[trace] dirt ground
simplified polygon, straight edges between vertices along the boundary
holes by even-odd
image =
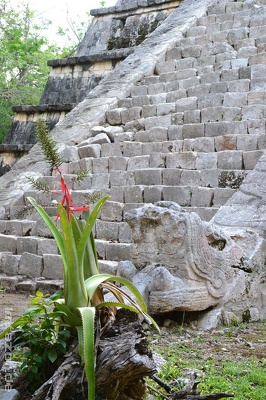
[[[21,293],[11,293],[4,291],[0,293],[0,323],[4,322],[6,320],[10,320],[10,318],[13,322],[15,320],[22,315],[25,310],[30,307],[30,301],[33,297],[32,295]]]
[[[198,345],[201,348],[206,345],[206,352],[216,354],[218,359],[229,356],[235,359],[241,359],[252,355],[259,358],[266,358],[266,322],[260,323],[254,323],[246,324],[241,327],[222,327],[216,330],[208,331],[199,331],[188,326],[184,329],[180,329],[176,323],[173,324],[177,327],[162,328],[160,336],[158,340],[162,346],[167,346],[174,343],[178,343],[184,345],[190,345],[192,341],[195,352]],[[13,321],[20,316],[30,305],[30,301],[34,296],[29,294],[19,293],[0,292],[0,323],[11,317]],[[199,338],[203,339],[198,341]]]

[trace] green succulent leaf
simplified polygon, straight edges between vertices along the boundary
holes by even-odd
[[[81,341],[80,350],[80,355],[84,363],[84,367],[86,375],[88,382],[88,400],[95,400],[95,391],[96,387],[95,376],[95,358],[94,351],[95,353],[94,344],[94,331],[95,311],[95,307],[87,307],[83,308],[79,308],[82,320],[82,338],[79,332],[79,341]]]

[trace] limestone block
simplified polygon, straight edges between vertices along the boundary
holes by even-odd
[[[186,90],[184,89],[180,89],[176,90],[172,90],[167,93],[167,95],[166,99],[167,103],[169,103],[174,102],[183,98],[186,98]]]
[[[204,137],[205,128],[204,123],[188,123],[183,125],[183,129],[182,131],[183,137],[184,139],[189,138],[193,138]]]
[[[117,108],[119,109],[110,110],[106,112],[106,116],[107,122],[111,125],[120,125],[122,123],[121,112],[122,111],[127,109],[124,108]]]
[[[150,168],[165,168],[165,154],[163,153],[151,153],[150,160]]]
[[[252,91],[264,91],[266,90],[266,86],[265,79],[261,78],[257,78],[259,79],[253,79],[250,84],[250,87]]]
[[[250,103],[249,94],[245,93],[225,93],[224,96],[224,100],[223,105],[226,107],[240,107],[244,106],[248,104],[248,100]]]
[[[223,102],[224,96],[224,94],[222,93],[212,93],[208,94],[203,94],[198,96],[198,105],[199,109],[208,108],[213,108],[221,106]]]
[[[169,126],[168,131],[168,136],[169,140],[182,140],[183,138],[183,133],[182,135],[183,127],[180,123],[180,125],[175,125]],[[179,113],[182,114],[184,113]],[[181,116],[183,117],[183,115]],[[183,118],[181,119],[183,120]]]
[[[134,101],[133,103],[133,107],[129,109],[125,109],[121,111],[121,119],[123,124],[125,124],[133,120],[137,120],[141,118],[141,114],[142,108],[138,106],[134,106]],[[150,103],[146,103],[144,104],[148,104]]]
[[[220,82],[220,78],[218,73],[217,75],[217,72],[210,72],[201,76],[201,84],[207,84],[212,85],[216,84]]]
[[[93,145],[89,145],[81,147],[78,149],[79,155],[80,158],[84,158],[91,157],[95,158],[100,157],[101,153],[101,145],[99,144],[91,144]]]
[[[131,243],[131,231],[127,223],[126,222],[122,222],[120,223],[119,224],[119,234],[118,241],[121,243]]]
[[[226,82],[217,82],[219,83],[215,83],[211,84],[210,89],[210,93],[226,93],[228,90],[228,83]]]
[[[196,169],[196,160],[197,154],[193,152],[182,152],[184,153],[180,153],[168,154],[166,156],[166,168],[173,168],[192,169]]]
[[[96,237],[99,239],[107,240],[118,241],[119,224],[116,222],[111,222],[107,221],[97,220],[96,223]]]
[[[154,186],[145,186],[144,189],[144,202],[147,203],[154,203],[162,200],[162,186],[158,185]]]
[[[247,95],[248,103],[247,103],[248,105],[257,104],[262,104],[266,105],[266,94],[263,90],[263,92],[249,92]]]
[[[249,170],[253,170],[255,167],[260,158],[264,153],[263,150],[255,150],[253,151],[244,151],[243,154],[243,159],[244,169]]]
[[[239,58],[235,60],[233,60],[231,61],[232,69],[238,69],[242,67],[246,67],[248,64],[248,58]]]
[[[17,285],[19,281],[18,277],[16,276],[1,276],[0,279],[0,285],[5,289],[11,291],[16,291]]]
[[[144,105],[142,109],[142,114],[143,118],[153,117],[157,115],[157,107],[154,103],[153,105]]]
[[[177,202],[183,207],[187,207],[191,205],[191,187],[187,186],[182,186],[178,187],[172,186],[164,186],[163,189],[163,200],[168,202],[169,201]]]
[[[201,115],[200,110],[189,110],[184,112],[184,124],[188,124],[193,123],[193,124],[200,123],[201,121]]]
[[[132,98],[126,98],[124,99],[119,99],[118,102],[118,108],[128,108],[132,107]]]
[[[176,186],[181,185],[181,181],[182,171],[178,169],[174,168],[167,168],[163,170],[162,171],[162,184],[166,186]]]
[[[106,157],[113,156],[111,157],[118,156],[122,156],[122,145],[119,141],[115,143],[108,144],[108,143],[102,145],[101,148],[101,155],[102,157]]]
[[[61,255],[51,254],[43,254],[43,269],[42,276],[46,279],[51,279],[58,280],[63,279],[63,265]]]
[[[37,249],[38,243],[36,238],[32,237],[18,237],[17,240],[17,254],[21,254],[20,255],[25,252],[36,254],[37,254]]]
[[[168,139],[168,127],[162,127],[158,126],[160,127],[154,127],[148,130],[148,137],[150,142],[166,142]]]
[[[134,142],[124,142],[123,145],[123,155],[126,157],[131,157],[135,156],[143,154],[142,153],[142,143]]]
[[[110,172],[110,186],[119,186],[121,187],[135,184],[135,180],[134,173],[131,171],[122,171],[116,170]]]
[[[258,149],[261,150],[265,149],[266,147],[266,136],[265,134],[261,134],[260,136],[259,134],[258,143]]]
[[[153,169],[143,169],[135,170],[134,174],[135,176],[135,181],[136,185],[161,185],[162,181],[162,172],[161,168],[155,168]]]
[[[131,244],[129,243],[107,243],[106,246],[106,258],[112,260],[117,261],[130,260],[130,252]]]
[[[110,194],[110,200],[115,202],[119,202],[123,203],[124,201],[124,191],[123,187],[119,186],[112,185],[110,189],[109,196]]]
[[[224,205],[231,196],[235,193],[235,189],[227,188],[215,188],[214,191],[213,204],[214,208],[216,206],[220,206]]]
[[[231,169],[240,170],[242,169],[243,161],[243,155],[242,151],[233,151],[228,150],[230,151],[222,151],[218,153],[217,158],[218,164],[218,168],[223,169]]]
[[[252,37],[252,35],[250,35],[250,33],[249,29],[245,27],[241,27],[241,28],[229,30],[228,35],[228,43],[234,45],[232,44],[236,43],[241,40],[245,39],[249,36]]]
[[[136,85],[131,88],[131,94],[132,98],[134,96],[144,96],[148,94],[148,86],[146,85]]]
[[[185,139],[184,138],[183,151],[190,151],[203,152],[207,153],[210,152],[214,152],[214,138],[206,137],[199,137],[201,138]]]
[[[155,156],[155,153],[159,153],[163,152],[163,143],[159,142],[149,142],[147,143],[143,143],[142,146],[142,155],[149,155],[150,161],[152,157]]]
[[[136,119],[140,118],[140,114],[141,108],[145,105],[149,105],[150,103],[150,99],[148,95],[144,95],[146,96],[134,96],[132,99],[132,108],[135,107],[140,107],[138,111],[135,110],[135,115],[138,117]],[[123,122],[123,120],[127,122],[131,121],[133,118],[129,116],[132,115],[134,115],[125,111],[131,109],[129,108],[121,112],[122,120]]]
[[[238,69],[223,69],[221,72],[221,81],[227,81],[238,80],[239,78],[239,73]]]
[[[175,66],[176,64],[174,59],[169,59],[169,60],[157,63],[155,69],[155,73],[159,75],[166,72],[173,71],[175,70]]]
[[[24,280],[22,281],[17,283],[16,288],[18,292],[23,292],[35,294],[36,292],[36,282],[31,280]]]
[[[116,221],[118,222],[122,221],[123,217],[124,204],[116,202],[111,201],[107,201],[104,205],[101,212],[100,218],[104,221],[112,221],[112,222]]]
[[[160,94],[149,95],[149,98],[150,104],[161,104],[166,102],[167,94],[168,93],[158,93]]]
[[[157,116],[165,115],[170,113],[175,112],[175,102],[169,103],[157,104],[156,108],[157,112]]]
[[[212,205],[214,189],[209,188],[197,187],[198,188],[193,188],[191,200],[191,206],[194,207],[209,207]]]
[[[8,235],[0,234],[0,248],[5,250],[5,252],[10,252],[16,254],[17,246],[17,237],[12,235]]]
[[[4,253],[0,253],[0,257],[1,273],[3,273],[9,276],[14,276],[19,274],[19,267],[20,255],[14,255],[10,253],[6,252]]]
[[[185,90],[198,86],[200,83],[200,77],[196,76],[195,77],[184,79],[179,81],[179,86],[180,90],[184,89]]]
[[[258,148],[258,143],[259,135],[257,134],[249,135],[246,134],[242,135],[237,135],[237,150],[252,151],[259,149]]]
[[[136,170],[139,169],[147,168],[149,167],[150,157],[149,155],[143,155],[139,156],[134,156],[130,158],[129,157],[127,170],[130,171]]]
[[[109,159],[106,157],[100,157],[102,158],[93,159],[92,162],[92,173],[108,173],[109,169]]]
[[[6,228],[7,222],[6,220],[1,220],[0,218],[0,233],[4,233],[6,232]]]
[[[40,256],[25,252],[21,255],[19,266],[19,271],[20,275],[24,275],[30,278],[35,278],[40,277],[42,276],[43,266],[43,258]]]
[[[36,223],[35,221],[25,220],[9,220],[5,221],[2,221],[5,223],[6,227],[5,231],[8,234],[19,236],[27,236],[30,234]]]
[[[43,256],[41,255],[45,254],[58,254],[58,248],[56,243],[54,239],[42,238],[38,238],[37,247],[37,255]],[[83,202],[82,203],[83,205]]]
[[[163,127],[169,127],[167,126],[171,125],[171,115],[163,115],[165,116],[153,117],[152,117],[144,119],[144,125],[146,130],[148,130],[154,127],[154,126]]]
[[[160,76],[160,82],[164,83],[168,82],[172,82],[176,80],[176,72],[165,72],[167,73],[162,73]]]
[[[201,172],[202,186],[215,188],[216,187],[218,186],[218,181],[220,172],[221,171],[216,168],[214,170],[210,169],[205,169],[201,170]]]
[[[118,262],[114,261],[103,260],[99,260],[98,262],[100,271],[102,273],[107,273],[112,275],[116,275],[117,273],[117,268]]]
[[[172,49],[168,50],[167,51],[165,55],[165,60],[167,61],[173,59],[180,59],[182,58],[181,53],[181,49],[178,47],[173,47]]]
[[[187,89],[187,93],[188,97],[190,97],[194,96],[199,97],[204,94],[206,95],[206,94],[210,93],[210,89],[211,85],[209,84],[202,84],[197,87],[189,88]]]
[[[213,169],[217,168],[217,153],[213,152],[214,153],[205,153],[201,152],[197,154],[196,165],[196,169],[202,170],[207,169]]]
[[[110,188],[109,187],[109,182],[110,178],[108,173],[94,173],[93,175],[92,173],[91,189],[98,189],[102,190]]]
[[[66,162],[75,161],[75,160],[77,161],[80,159],[78,149],[76,146],[65,146],[63,150],[61,151],[61,155],[64,161]]]
[[[255,64],[250,67],[250,77],[252,80],[255,79],[264,78],[265,76],[265,66],[260,64],[257,65]]]
[[[180,185],[183,186],[201,186],[201,171],[189,170],[182,170],[181,176],[181,180]]]
[[[152,84],[148,86],[148,93],[149,95],[153,95],[160,94],[165,92],[165,83],[161,82],[159,83]]]
[[[88,144],[100,144],[100,145],[104,143],[109,143],[111,142],[107,134],[105,133],[99,133],[93,137],[89,138],[88,140]]]
[[[242,112],[242,116],[243,120],[247,120],[262,119],[266,118],[266,105],[260,104],[256,104],[258,105],[250,105],[243,107]]]
[[[175,63],[176,71],[184,69],[192,68],[196,68],[197,63],[195,58],[191,57],[186,57],[188,58],[175,60]]]
[[[63,281],[61,280],[51,280],[41,279],[36,281],[36,290],[40,291],[45,294],[49,294],[54,293],[59,290],[62,290],[63,288]]]
[[[222,136],[216,137],[214,139],[214,143],[216,152],[218,152],[228,150],[238,150],[237,147],[237,135],[226,135]]]
[[[108,158],[109,162],[109,170],[111,171],[115,170],[119,170],[126,171],[127,170],[128,162],[129,158],[127,157],[120,157],[116,156],[118,157],[110,157]]]
[[[197,97],[190,97],[186,98],[180,99],[176,101],[176,111],[179,112],[183,112],[189,110],[196,110],[197,108],[197,101],[198,101]]]
[[[201,54],[202,48],[202,46],[200,45],[196,45],[192,46],[186,46],[182,48],[181,49],[182,58],[192,57],[195,58],[199,58]]]
[[[133,187],[126,187],[124,190],[125,202],[128,203],[143,203],[144,201],[144,197],[143,199],[144,194],[144,190],[143,186],[137,186]]]

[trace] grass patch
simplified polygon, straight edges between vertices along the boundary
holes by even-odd
[[[153,350],[162,356],[166,362],[162,367],[158,375],[162,380],[170,385],[174,383],[178,390],[182,389],[184,370],[198,370],[200,382],[198,386],[201,395],[218,392],[233,393],[235,400],[259,400],[266,399],[266,323],[259,324],[242,324],[236,327],[232,326],[211,332],[197,331],[184,327],[177,329],[162,328],[162,336],[153,338],[151,346]],[[149,385],[161,391],[163,396],[151,392],[156,400],[163,400],[167,393],[150,381]]]

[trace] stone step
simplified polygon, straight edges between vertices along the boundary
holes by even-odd
[[[95,240],[98,255],[100,260],[107,260],[118,261],[131,260],[131,252],[130,254],[131,244],[129,243],[124,243],[110,242],[98,239]]]
[[[22,220],[16,219],[18,220],[0,220],[0,233],[21,236],[30,236],[36,224],[36,221],[32,220]]]
[[[154,186],[140,185],[136,185],[132,187],[125,187],[119,197],[123,194],[125,203],[134,204],[155,203],[162,200],[165,201],[173,201],[178,203],[179,205],[188,207],[192,206],[209,207],[213,206],[217,207],[223,205],[232,195],[238,189],[233,189],[229,187],[219,187],[215,188],[192,186],[193,185],[177,186],[162,186],[158,185]],[[113,201],[118,200],[115,196],[118,189],[114,189],[114,196],[111,197]]]

